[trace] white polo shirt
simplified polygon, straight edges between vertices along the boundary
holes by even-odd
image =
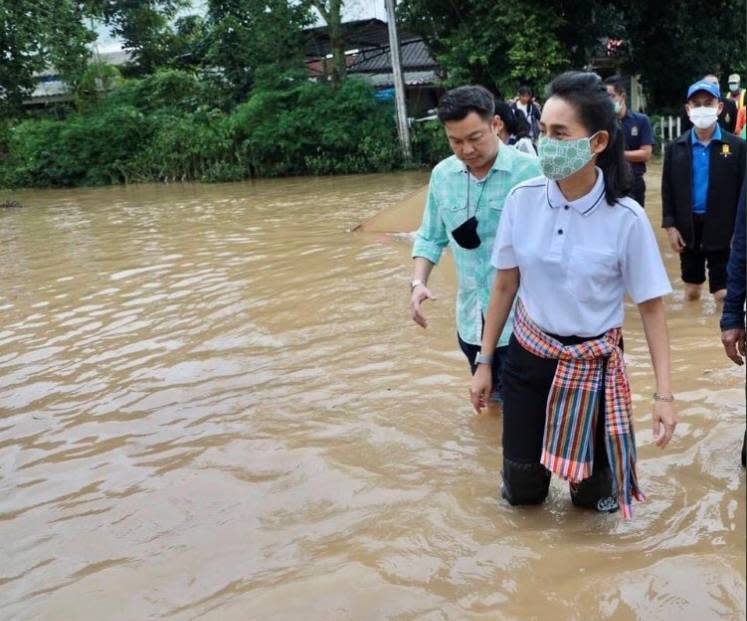
[[[624,197],[611,206],[605,199],[603,172],[597,167],[597,179],[592,191],[573,202],[565,199],[556,182],[540,177],[518,184],[507,196],[493,249],[492,262],[497,269],[520,268],[519,295],[530,317],[545,331],[556,335],[589,337],[600,335],[610,329],[622,326],[624,316],[623,301],[626,291],[635,304],[671,293],[671,288],[651,225],[643,209],[632,198]]]

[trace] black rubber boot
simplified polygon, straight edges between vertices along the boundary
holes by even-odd
[[[504,457],[503,464],[503,476],[502,495],[512,506],[523,505],[535,505],[543,503],[548,493],[551,474],[544,466],[538,463],[525,463],[512,461]]]
[[[599,512],[608,513],[612,513],[617,511],[619,507],[616,499],[612,494],[613,486],[612,475],[610,469],[603,469],[594,473],[588,478],[575,485],[571,484],[570,488],[572,501],[574,505],[578,507],[592,509]]]

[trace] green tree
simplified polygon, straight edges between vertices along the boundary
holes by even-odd
[[[79,111],[83,111],[95,105],[109,92],[121,84],[122,78],[120,71],[114,66],[98,61],[93,61],[88,65],[75,86],[75,97],[76,107]]]
[[[0,0],[0,81],[0,116],[16,115],[20,112],[22,103],[37,83],[34,74],[52,66],[70,82],[75,83],[85,67],[89,54],[87,46],[96,36],[83,25],[85,13],[81,4],[72,0]]]
[[[648,2],[644,0],[623,0],[619,5],[624,12],[630,51],[626,69],[632,73],[639,73],[653,107],[676,108],[682,104],[688,84],[708,73],[720,74],[723,88],[729,73],[738,72],[745,76],[747,56],[747,44],[745,36],[745,0],[714,0],[704,3],[693,0],[681,0],[677,2]]]
[[[171,64],[176,67],[183,68],[191,67],[198,68],[204,65],[209,43],[209,21],[201,15],[189,15],[178,18],[174,25],[174,34],[171,47]]]
[[[151,73],[166,63],[172,54],[172,45],[174,41],[174,34],[171,23],[179,10],[191,6],[190,0],[80,0],[87,15],[98,18],[111,29],[112,34],[120,38],[124,46],[134,53],[134,65],[137,73],[144,74]]]
[[[273,67],[279,75],[293,67],[302,67],[304,44],[303,28],[312,22],[312,16],[307,5],[287,0],[208,0],[208,41],[204,61],[205,66],[219,70],[232,87],[234,101],[244,101],[250,91],[258,68],[265,66]]]
[[[468,0],[458,3],[451,0],[402,0],[399,9],[408,29],[421,34],[454,83],[478,82],[510,95],[519,82],[529,82],[538,92],[555,73],[565,68],[584,68],[603,52],[600,42],[608,37],[622,39],[624,43],[620,55],[621,69],[629,74],[640,74],[652,107],[676,107],[681,104],[687,84],[711,71],[724,77],[732,72],[746,73],[747,61],[744,21],[745,0],[715,0],[705,3],[688,0],[676,2],[652,2],[648,0],[528,0],[517,4],[502,0]]]
[[[422,35],[437,59],[447,72],[452,84],[470,82],[482,84],[504,95],[511,94],[519,82],[528,82],[538,88],[556,72],[570,63],[569,51],[559,38],[558,32],[565,23],[564,16],[549,2],[530,0],[520,3],[497,2],[493,0],[473,0],[457,3],[447,0],[403,0],[399,10],[406,28]]]
[[[317,10],[326,24],[330,45],[332,57],[332,69],[331,74],[332,80],[335,84],[339,84],[345,76],[347,68],[345,53],[345,42],[342,21],[342,8],[345,0],[309,0],[310,4]]]

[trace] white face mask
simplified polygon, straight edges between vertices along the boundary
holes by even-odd
[[[718,108],[707,106],[701,106],[689,109],[688,116],[695,127],[701,129],[706,129],[715,124],[718,118]]]
[[[729,83],[729,90],[732,92],[738,92],[739,90],[739,83],[736,83],[733,82]]]

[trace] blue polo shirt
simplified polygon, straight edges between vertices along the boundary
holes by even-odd
[[[646,145],[654,145],[654,140],[651,125],[648,117],[644,114],[626,110],[626,114],[621,120],[624,136],[625,150],[636,150]],[[646,171],[646,166],[645,162],[630,162],[633,173],[636,175],[643,175]]]
[[[720,126],[717,124],[708,145],[704,145],[698,141],[695,128],[691,129],[692,169],[691,183],[692,191],[693,213],[701,215],[706,213],[707,209],[707,199],[709,184],[710,160],[710,152],[712,144],[716,141],[722,142],[722,135]]]

